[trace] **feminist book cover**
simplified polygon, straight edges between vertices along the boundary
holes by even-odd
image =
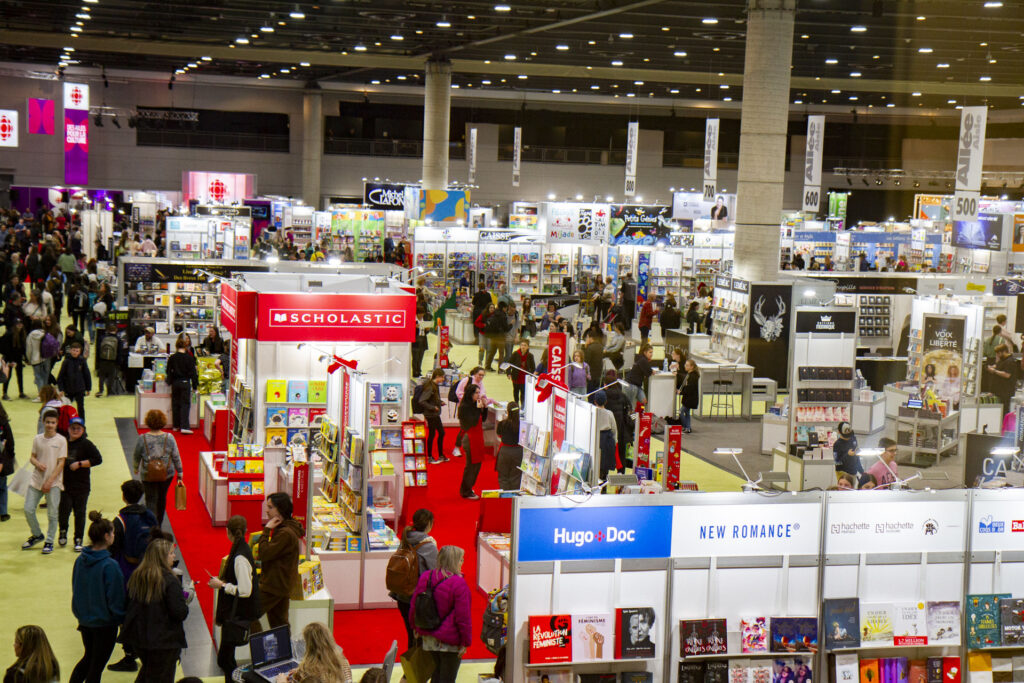
[[[573,615],[572,624],[572,662],[611,660],[614,646],[614,614],[606,614],[582,615]]]
[[[615,659],[634,659],[653,658],[655,654],[655,644],[654,640],[655,626],[655,610],[650,607],[640,607],[636,608],[619,608],[616,613],[615,633],[617,634]]]
[[[858,598],[840,598],[838,599],[825,599],[824,604],[824,627],[826,646],[830,650],[834,649],[855,648],[860,647],[860,607]]]
[[[529,616],[529,660],[531,664],[559,663],[572,661],[572,619],[570,615],[560,615]]]

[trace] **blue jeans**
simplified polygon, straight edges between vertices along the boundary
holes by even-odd
[[[58,512],[61,490],[55,487],[51,487],[50,491],[46,493],[30,485],[25,498],[24,511],[32,536],[36,537],[43,535],[36,514],[36,508],[45,495],[47,503],[47,512],[48,526],[46,536],[46,543],[52,544],[57,533],[58,527]]]
[[[679,417],[680,423],[684,430],[691,430],[691,409],[681,404]]]
[[[7,481],[8,475],[4,474],[0,476],[0,515],[4,515],[8,514],[8,500]]]
[[[32,366],[34,378],[37,390],[37,395],[40,390],[49,383],[49,379],[51,364],[51,359],[43,359],[37,364]]]

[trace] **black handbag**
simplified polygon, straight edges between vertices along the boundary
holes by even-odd
[[[240,646],[248,643],[251,635],[251,622],[247,620],[241,619],[236,616],[238,601],[237,596],[233,596],[233,602],[230,614],[221,626],[222,641],[235,643]]]

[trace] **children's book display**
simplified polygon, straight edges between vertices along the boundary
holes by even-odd
[[[253,395],[251,386],[242,382],[240,377],[235,376],[232,387],[234,399],[232,405],[232,441],[236,443],[252,443],[254,436]]]
[[[326,411],[322,406],[326,404],[327,397],[326,380],[297,380],[269,379],[266,383],[265,448],[284,449],[302,447],[308,451],[311,440],[311,430],[317,429],[321,424]]]
[[[225,455],[224,464],[225,473],[228,480],[228,500],[262,500],[264,496],[264,467],[263,450],[261,446],[250,444],[242,445],[233,443],[228,445],[228,449]]]
[[[969,649],[979,649],[1024,644],[1017,635],[1022,623],[1020,610],[1015,615],[1013,611],[1016,602],[1024,602],[1014,598],[1008,592],[998,594],[980,594],[968,595],[966,604],[967,642]],[[1011,639],[1008,643],[1007,636]]]
[[[520,491],[527,494],[540,496],[548,493],[547,481],[553,476],[548,450],[549,444],[549,433],[533,424],[523,421],[520,425],[520,444],[523,448],[523,459],[519,468],[523,472]]]
[[[655,610],[650,607],[618,608],[614,613],[541,615],[529,616],[528,631],[529,662],[531,666],[540,665],[622,660],[639,660],[652,659],[656,657],[655,631]],[[629,675],[639,675],[641,681],[647,672],[640,671]]]
[[[402,449],[404,465],[405,486],[427,486],[427,455],[425,451],[427,428],[426,423],[421,421],[407,421],[402,423]]]

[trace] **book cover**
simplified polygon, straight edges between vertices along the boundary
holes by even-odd
[[[698,661],[694,662],[690,661],[680,661],[678,667],[678,683],[704,683],[704,662]]]
[[[296,445],[300,444],[308,447],[308,430],[304,428],[289,428],[287,432],[288,445]]]
[[[616,612],[615,632],[617,636],[615,659],[632,659],[653,658],[655,654],[654,630],[655,618],[655,610],[651,607],[639,607],[635,608],[619,608]]]
[[[769,661],[757,660],[752,660],[750,668],[749,679],[750,683],[771,683],[773,674],[773,669],[772,665]]]
[[[573,679],[571,669],[545,669],[541,671],[529,671],[527,677],[528,683],[572,683]]]
[[[703,654],[704,648],[704,641],[700,633],[700,625],[703,620],[679,620],[680,657]]]
[[[891,644],[893,636],[893,606],[889,604],[875,603],[860,603],[860,612],[861,641],[862,645],[869,643],[879,644],[880,643]]]
[[[571,637],[572,619],[570,615],[542,615],[530,616],[528,620],[529,634],[529,663],[534,664],[568,662],[572,661],[572,641]]]
[[[386,405],[382,406],[382,419],[384,424],[391,425],[398,425],[401,420],[401,415],[400,411],[397,407]]]
[[[728,683],[750,683],[750,659],[728,659]]]
[[[925,604],[921,601],[902,602],[893,604],[893,645],[898,646],[922,646],[928,644],[928,633],[926,619]]]
[[[288,427],[308,427],[308,413],[306,408],[288,408]]]
[[[967,596],[967,608],[968,648],[975,649],[999,646],[1001,642],[1001,636],[999,600],[1012,597],[1007,593],[1001,594],[975,594]]]
[[[773,660],[772,665],[772,683],[795,683],[795,662],[791,659],[778,658]]]
[[[942,678],[943,674],[942,669],[942,657],[930,657],[926,659],[926,677],[927,683],[942,683]]]
[[[387,383],[383,385],[382,390],[383,401],[388,402],[401,402],[402,398],[402,385],[398,383]]]
[[[653,683],[653,672],[645,671],[625,671],[621,673],[621,683]],[[614,674],[609,675],[614,676]]]
[[[948,657],[942,657],[942,673],[943,683],[961,683],[961,662],[960,657]]]
[[[893,657],[891,658],[885,658],[880,660],[880,670],[882,683],[906,683],[908,672],[909,660],[904,657]]]
[[[266,431],[266,445],[269,447],[282,447],[286,446],[287,441],[287,429],[283,428],[268,428]]]
[[[914,659],[909,661],[908,670],[908,677],[906,683],[928,683],[927,674],[927,667],[926,660],[922,659]]]
[[[860,683],[880,683],[880,677],[879,660],[875,658],[869,658],[859,660],[859,677]]]
[[[306,403],[308,399],[308,386],[306,380],[288,380],[288,402],[295,403]]]
[[[837,654],[835,657],[835,677],[836,683],[857,683],[859,675],[858,662],[858,658],[857,654],[851,653],[845,654]]]
[[[1016,646],[1024,644],[1024,599],[1012,598],[1001,598],[999,602],[1000,610],[1000,628],[1003,646]]]
[[[728,672],[729,666],[727,661],[717,660],[706,661],[705,670],[704,683],[728,683]]]
[[[307,384],[307,402],[312,403],[319,404],[327,402],[327,384],[326,380],[310,380]]]
[[[368,413],[369,421],[371,426],[378,426],[382,424],[381,409],[381,405],[368,405]]]
[[[287,409],[282,407],[266,407],[267,415],[266,426],[271,427],[283,427],[286,425],[287,415]]]
[[[816,652],[818,647],[817,636],[817,619],[813,617],[772,617],[770,625],[771,629],[771,652]]]
[[[401,437],[399,429],[390,429],[384,428],[380,430],[380,448],[390,448],[401,449]]]
[[[793,659],[794,683],[813,683],[813,658],[809,655],[798,656]]]
[[[929,641],[930,645],[947,644],[956,645],[960,643],[960,626],[961,622],[960,603],[955,601],[928,601],[927,606],[927,622]]]
[[[369,402],[374,403],[378,403],[382,401],[382,388],[381,384],[377,383],[371,383],[368,385],[369,389]]]
[[[827,649],[856,648],[860,646],[860,625],[859,598],[839,598],[837,599],[825,599],[824,604],[824,626]]]
[[[969,683],[994,683],[995,679],[995,660],[989,652],[968,652],[967,669]]]
[[[618,683],[617,673],[578,673],[578,683]]]
[[[287,402],[287,381],[282,379],[267,379],[265,403],[283,403]]]
[[[765,652],[768,650],[768,634],[767,619],[764,617],[754,617],[740,620],[740,627],[741,649],[742,653]]]
[[[321,428],[326,418],[326,408],[308,408],[308,423],[311,428]]]

